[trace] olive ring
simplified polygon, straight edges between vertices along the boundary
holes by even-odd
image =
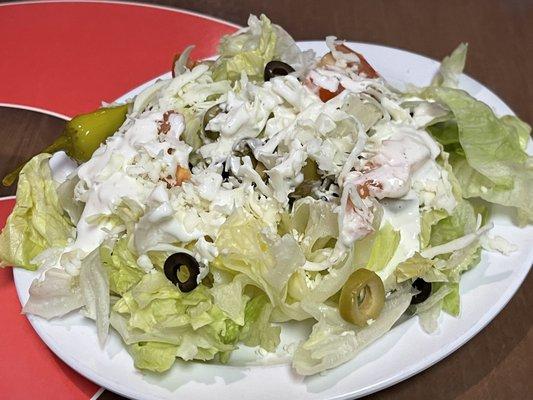
[[[283,62],[274,60],[267,63],[264,70],[264,81],[268,81],[273,78],[279,76],[285,76],[295,71],[290,65]]]
[[[348,322],[361,327],[367,326],[369,320],[376,319],[380,314],[384,306],[385,300],[385,292],[383,282],[376,273],[365,268],[361,268],[352,273],[342,288],[339,303],[339,311],[342,318]]]
[[[412,287],[420,292],[412,297],[411,304],[413,305],[421,303],[428,299],[431,293],[432,289],[432,284],[429,282],[427,282],[421,278],[418,278],[412,283]]]
[[[183,292],[189,292],[198,286],[197,278],[200,273],[200,267],[198,262],[192,255],[182,252],[178,253],[175,253],[167,258],[164,264],[164,272],[167,278]]]

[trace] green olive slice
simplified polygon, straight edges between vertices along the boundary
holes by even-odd
[[[376,273],[367,269],[361,268],[352,273],[342,288],[339,303],[339,309],[341,317],[346,321],[361,327],[367,326],[368,320],[376,319],[380,314],[383,308],[385,300],[385,292],[383,283]]]
[[[206,127],[211,120],[215,117],[222,111],[219,105],[217,104],[208,109],[204,114],[202,126],[205,137],[209,138],[211,140],[217,140],[218,136],[219,136],[219,132],[212,131],[210,130],[206,130]]]
[[[315,181],[320,179],[320,175],[318,173],[318,167],[316,161],[312,159],[308,159],[302,169],[302,172],[304,177],[304,181]]]

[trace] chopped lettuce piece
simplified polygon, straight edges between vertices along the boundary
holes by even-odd
[[[132,352],[137,367],[161,372],[171,367],[170,356],[188,359],[211,360],[217,355],[225,362],[239,340],[250,346],[260,346],[268,351],[274,351],[279,343],[280,328],[270,324],[270,315],[273,307],[266,295],[258,295],[246,303],[241,325],[235,322],[215,304],[208,288],[202,285],[188,293],[182,293],[158,270],[144,275],[139,283],[129,291],[114,305],[110,323],[121,335],[126,343],[131,345],[138,344]],[[164,363],[154,365],[154,360],[160,351],[164,351]],[[239,278],[237,282],[244,284],[248,280]],[[157,343],[157,345],[140,348],[150,343]],[[219,296],[228,292],[219,290]]]
[[[467,200],[461,200],[455,208],[452,214],[436,222],[431,228],[431,232],[429,242],[430,246],[436,246],[445,243],[463,236],[476,230],[477,218],[474,208]]]
[[[335,209],[335,205],[325,201],[312,199],[311,197],[306,197],[295,202],[291,213],[288,219],[287,233],[292,233],[294,229],[301,236],[300,245],[307,260],[314,262],[320,262],[324,260],[326,253],[336,241],[339,234],[338,219],[338,215]]]
[[[305,307],[318,321],[313,327],[312,332],[308,339],[300,343],[294,355],[293,366],[300,375],[312,375],[337,366],[350,360],[360,351],[390,330],[394,323],[398,320],[408,307],[411,300],[410,285],[404,284],[388,297],[379,317],[368,326],[360,329],[344,321],[340,316],[337,308],[328,306],[324,304],[309,304]]]
[[[145,273],[137,264],[136,258],[128,246],[129,240],[129,236],[124,236],[116,242],[113,247],[103,244],[100,248],[100,258],[107,271],[109,278],[109,286],[111,291],[116,294],[121,295],[130,289],[139,282]]]
[[[458,87],[459,77],[463,71],[465,66],[468,47],[467,43],[461,43],[451,54],[443,59],[439,69],[431,84],[434,86],[441,86],[454,88]]]
[[[37,266],[31,261],[41,252],[51,247],[63,247],[74,234],[73,226],[69,218],[64,212],[59,202],[55,183],[52,178],[50,168],[48,164],[50,154],[40,154],[31,159],[24,167],[19,176],[16,205],[0,235],[0,266],[20,266],[33,271]]]
[[[240,210],[235,212],[229,217],[221,228],[217,237],[215,243],[219,251],[219,255],[214,264],[218,268],[244,274],[252,281],[254,285],[266,292],[273,301],[274,298],[274,290],[268,283],[265,277],[275,265],[275,258],[271,251],[269,251],[269,244],[266,237],[261,232],[262,226],[261,222],[246,212]]]
[[[79,284],[84,303],[87,316],[96,321],[97,332],[100,344],[104,344],[108,334],[109,326],[110,303],[109,280],[107,272],[100,259],[99,250],[95,250],[82,260],[79,277]]]
[[[438,327],[438,319],[442,310],[453,316],[458,316],[460,311],[459,283],[441,283],[437,282],[432,284],[432,293],[426,301],[413,307],[413,311],[418,314],[421,327],[428,333],[434,333]]]
[[[244,324],[245,316],[245,310],[249,297],[243,293],[244,287],[252,282],[245,274],[239,274],[230,283],[221,283],[214,286],[211,290],[214,304],[227,314],[235,323],[242,326]]]
[[[157,342],[138,342],[140,343],[135,343],[129,346],[129,351],[134,361],[135,368],[149,370],[157,372],[163,372],[171,368],[175,361],[176,360],[177,346],[172,344]]]
[[[275,351],[280,342],[281,327],[270,324],[270,316],[273,308],[266,295],[261,295],[253,298],[247,303],[245,313],[245,323],[240,334],[240,340],[246,345],[252,347],[258,346],[270,352]]]
[[[513,136],[515,136],[521,148],[525,151],[530,137],[531,131],[531,126],[518,118],[518,117],[511,115],[507,115],[500,118],[500,121],[506,125],[509,132]]]
[[[242,72],[246,73],[251,81],[263,81],[264,66],[271,60],[280,60],[292,66],[298,75],[303,75],[314,62],[314,52],[309,50],[302,52],[289,34],[279,26],[274,24],[263,14],[258,19],[255,15],[250,15],[247,28],[242,29],[235,33],[222,38],[219,47],[220,56],[213,65],[213,77],[214,81],[229,80],[234,82],[240,79]]]
[[[448,119],[446,120],[437,122],[427,127],[427,130],[432,134],[433,138],[443,145],[446,151],[461,151],[460,148],[458,130],[457,123],[452,119]]]
[[[437,332],[438,326],[438,318],[440,317],[442,309],[443,300],[441,299],[425,310],[418,313],[419,321],[420,325],[425,332],[429,334]]]
[[[73,174],[73,175],[67,178],[64,182],[59,185],[57,189],[58,199],[60,204],[64,210],[69,216],[73,224],[77,224],[78,223],[84,208],[84,204],[75,198],[75,188],[79,181],[79,178],[77,174]]]
[[[63,270],[57,268],[53,268],[46,271],[44,275],[44,279],[35,279],[32,283],[29,290],[30,296],[23,308],[23,312],[40,316],[47,319],[62,316],[83,306],[84,302],[80,291],[78,279]]]
[[[443,210],[438,210],[433,209],[426,211],[422,212],[421,217],[420,247],[423,249],[429,245],[433,226],[443,219],[447,217],[447,213]]]
[[[399,231],[395,230],[390,223],[387,223],[380,228],[375,237],[368,261],[366,265],[366,268],[373,271],[378,271],[384,268],[392,258],[397,248],[400,241],[400,235]]]
[[[459,282],[455,282],[457,283],[452,283],[448,284],[451,290],[443,299],[443,310],[449,314],[453,316],[459,316],[460,310],[460,301],[459,286]]]
[[[235,81],[240,79],[242,72],[246,73],[251,80],[261,81],[263,78],[263,73],[265,64],[273,59],[275,54],[277,36],[269,19],[262,14],[259,20],[256,16],[250,16],[248,21],[249,27],[236,33],[222,38],[219,47],[220,58],[215,63],[213,67],[213,80],[228,80]]]
[[[273,304],[279,304],[291,275],[296,269],[304,264],[305,259],[297,243],[291,236],[287,234],[281,238],[266,235],[262,229],[266,229],[258,219],[243,211],[235,211],[227,220],[220,230],[215,243],[219,251],[219,255],[214,263],[215,267],[236,273],[242,273],[250,279],[252,284],[265,292]]]
[[[403,282],[410,279],[415,279],[419,277],[423,277],[428,274],[430,270],[434,267],[435,263],[431,260],[421,256],[419,253],[415,253],[415,255],[404,261],[397,266],[395,273],[397,277],[398,282]]]

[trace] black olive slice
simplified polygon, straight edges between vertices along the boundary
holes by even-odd
[[[229,167],[227,168],[226,162],[223,162],[222,165],[222,170],[221,175],[223,179],[224,182],[228,181],[229,178],[231,174],[230,173]]]
[[[168,257],[164,264],[164,272],[167,278],[183,292],[189,292],[198,286],[197,278],[200,273],[200,269],[199,264],[194,257],[186,253],[175,253]]]
[[[285,76],[292,72],[294,72],[294,68],[287,64],[283,62],[279,61],[271,61],[266,64],[264,71],[264,81],[268,81],[273,78],[279,76]]]
[[[418,278],[412,283],[412,287],[413,287],[420,292],[412,297],[411,304],[418,304],[423,302],[428,299],[431,293],[432,288],[432,284],[423,280],[422,278]]]

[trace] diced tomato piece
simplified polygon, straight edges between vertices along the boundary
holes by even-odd
[[[334,92],[332,92],[328,90],[321,87],[319,89],[319,95],[320,99],[324,102],[326,102],[335,97],[342,92],[345,88],[339,84],[338,89]]]
[[[182,53],[176,53],[173,59],[171,73],[172,71],[172,77],[175,77],[175,65]],[[192,60],[194,59],[189,58],[186,63],[186,67],[190,70],[196,66],[197,64],[197,60]]]

